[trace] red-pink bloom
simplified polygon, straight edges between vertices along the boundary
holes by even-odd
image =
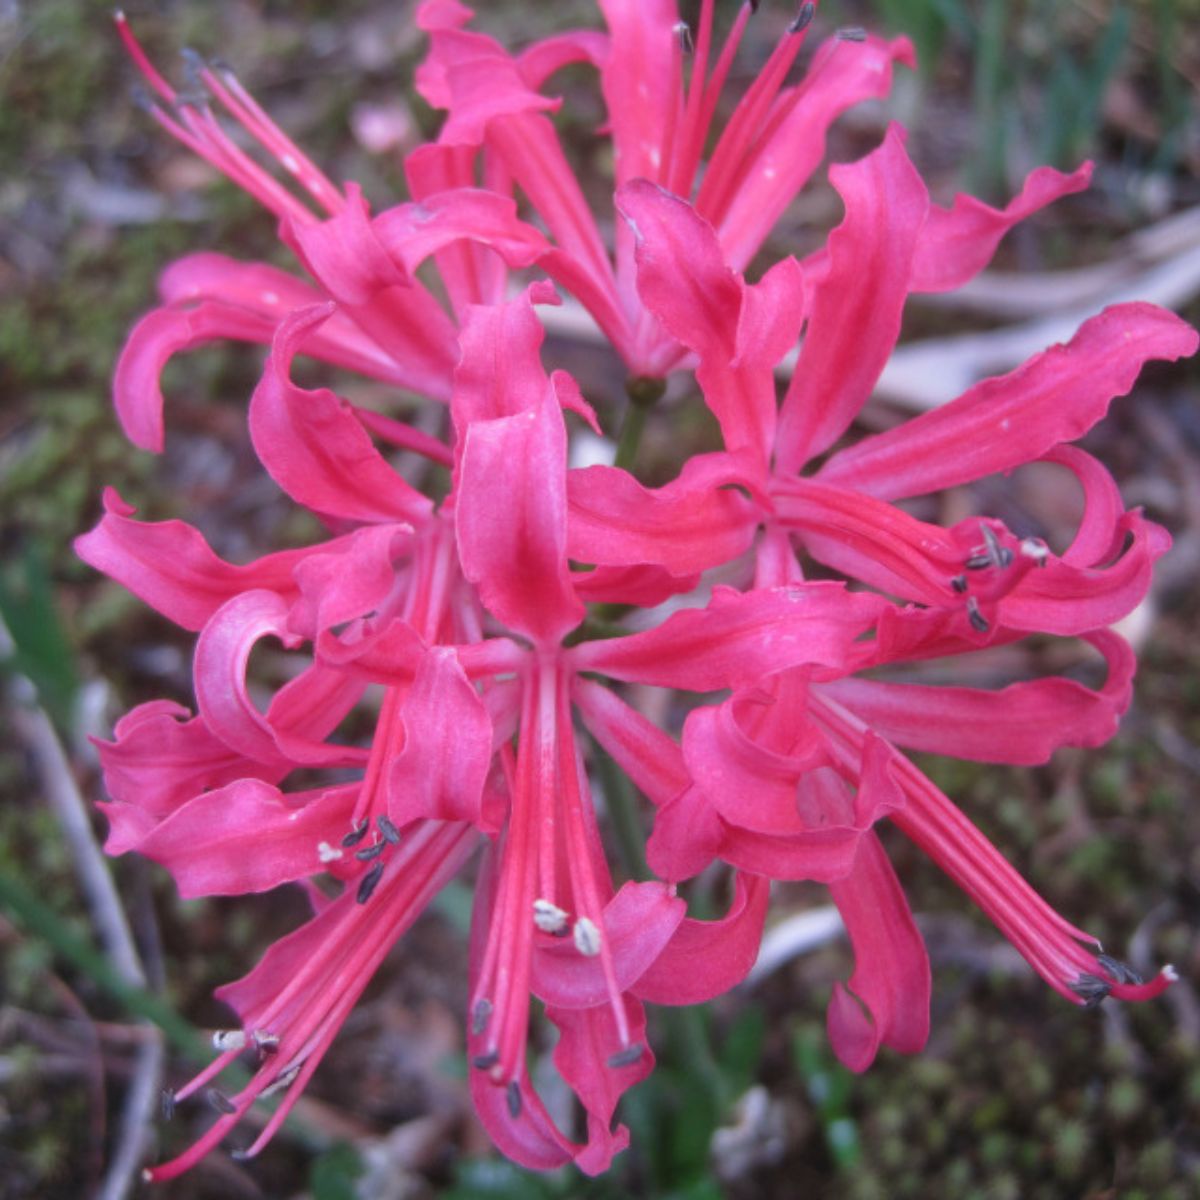
[[[601,0],[608,35],[582,30],[544,39],[513,56],[491,38],[465,28],[473,13],[455,0],[423,0],[417,20],[431,35],[431,52],[417,75],[417,88],[431,105],[449,111],[436,146],[420,149],[409,160],[410,169],[426,155],[455,163],[454,182],[469,187],[480,170],[489,187],[507,194],[517,189],[527,197],[551,237],[537,264],[585,305],[634,375],[661,376],[684,364],[688,342],[657,320],[635,286],[634,239],[629,228],[617,221],[615,246],[610,254],[547,115],[560,106],[541,91],[554,72],[574,62],[598,68],[613,146],[616,186],[643,179],[693,201],[715,232],[724,258],[738,270],[746,268],[777,220],[823,159],[828,128],[842,112],[862,101],[888,94],[894,62],[913,63],[909,40],[831,40],[818,51],[802,83],[785,86],[786,77],[804,43],[815,5],[805,5],[720,132],[713,131],[717,105],[753,5],[744,3],[718,52],[713,28],[714,0],[702,2],[693,51],[674,0]]]
[[[1085,637],[1108,659],[1108,682],[1097,692],[1062,677],[1018,683],[999,693],[854,679],[812,667],[770,671],[718,707],[694,710],[685,724],[682,753],[694,785],[662,803],[650,847],[651,863],[668,880],[692,875],[717,856],[748,871],[828,882],[849,928],[858,963],[850,994],[839,985],[829,1009],[830,1034],[840,1057],[856,1070],[867,1066],[881,1041],[908,1052],[923,1045],[928,1026],[929,964],[899,886],[871,829],[888,816],[955,878],[1060,993],[1081,1004],[1111,993],[1132,1000],[1158,994],[1169,975],[1143,986],[1127,969],[1079,944],[1093,941],[1052,912],[949,801],[896,750],[898,745],[987,761],[1037,764],[1060,745],[1096,745],[1110,737],[1129,700],[1134,658],[1125,643],[1102,628],[1129,612],[1145,595],[1153,562],[1170,544],[1163,529],[1124,509],[1108,472],[1069,441],[1082,435],[1132,384],[1145,360],[1193,354],[1197,335],[1177,317],[1146,304],[1118,305],[1086,323],[1069,345],[1052,348],[1007,376],[982,382],[950,405],[836,451],[808,475],[800,471],[841,439],[867,398],[893,346],[908,294],[958,285],[984,266],[1002,233],[1021,215],[1087,179],[1042,172],[1004,212],[961,198],[950,211],[933,208],[894,128],[876,153],[830,171],[847,209],[826,250],[803,264],[784,259],[752,286],[726,263],[718,234],[694,207],[645,181],[630,182],[617,196],[637,240],[638,284],[644,304],[698,357],[697,380],[723,431],[727,452],[693,460],[675,482],[653,492],[608,467],[576,472],[570,483],[572,553],[598,563],[657,562],[669,571],[694,570],[754,541],[754,585],[775,587],[802,579],[797,551],[904,603],[887,609],[854,670],[964,653],[1036,632]],[[996,519],[970,518],[947,530],[916,519],[892,503],[1039,460],[1065,466],[1082,484],[1086,511],[1074,541],[1060,556],[1038,538],[1016,536]],[[804,322],[804,341],[790,386],[777,411],[772,372]],[[703,533],[689,537],[698,514]]]

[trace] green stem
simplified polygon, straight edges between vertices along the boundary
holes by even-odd
[[[622,865],[630,878],[640,881],[653,879],[645,857],[645,832],[637,808],[637,799],[631,783],[604,749],[593,739],[595,754],[594,759],[603,789]]]
[[[158,996],[125,981],[109,961],[86,940],[78,935],[50,908],[12,877],[0,871],[0,905],[31,933],[45,941],[59,955],[84,973],[133,1014],[149,1021],[160,1028],[171,1044],[193,1061],[201,1062],[210,1057],[210,1047],[200,1033]]]
[[[631,472],[646,422],[647,409],[631,401],[627,408],[620,435],[614,465],[618,468]]]

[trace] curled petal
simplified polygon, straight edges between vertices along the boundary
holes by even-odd
[[[931,980],[928,956],[900,884],[876,835],[868,833],[862,840],[853,869],[846,878],[831,883],[831,892],[851,939],[857,964],[848,989],[837,982],[827,1013],[828,1034],[836,1055],[849,1069],[860,1073],[872,1063],[881,1042],[903,1053],[917,1053],[928,1041]]]
[[[289,312],[328,301],[327,294],[287,272],[261,262],[244,262],[209,251],[183,257],[170,265],[159,279],[159,291],[165,301],[175,307],[190,306],[212,300],[241,309],[248,328],[254,328],[254,318],[262,318],[273,331]],[[321,326],[312,330],[301,346],[301,353],[384,381],[402,383],[405,377],[402,369],[343,312],[336,312]],[[269,344],[270,334],[261,340]]]
[[[497,832],[499,814],[484,812],[484,786],[492,755],[492,726],[487,709],[461,669],[451,649],[434,647],[424,656],[399,712],[404,729],[403,748],[390,767],[387,790],[388,815],[400,826],[418,818],[471,822],[488,834]]]
[[[1106,414],[1111,399],[1129,392],[1146,361],[1156,359],[1171,361],[1195,353],[1199,340],[1195,331],[1178,317],[1153,305],[1139,302],[1112,306],[1085,322],[1070,342],[1047,349],[1007,375],[982,381],[954,401],[835,453],[819,472],[821,481],[852,487],[880,498],[893,499],[938,491],[1035,460],[1060,443],[1078,439]]]
[[[137,844],[139,852],[165,866],[174,876],[182,898],[259,892],[323,871],[331,855],[341,856],[340,839],[349,824],[359,789],[358,784],[289,795],[264,782],[248,778],[195,797],[160,824]]]
[[[290,382],[291,361],[307,331],[326,319],[331,311],[327,306],[295,312],[281,324],[263,375],[250,404],[249,425],[255,449],[267,470],[287,495],[320,515],[335,520],[369,523],[424,523],[433,505],[392,469],[375,448],[350,405],[328,389],[305,390]]]
[[[726,916],[708,921],[685,918],[663,951],[632,988],[633,993],[647,1002],[674,1005],[702,1003],[726,992],[744,979],[756,961],[770,898],[770,882],[767,878],[738,872],[735,876],[735,891]]]
[[[139,705],[116,723],[113,742],[95,741],[108,792],[118,803],[105,807],[114,825],[105,849],[111,854],[121,854],[132,847],[117,825],[133,813],[144,813],[148,818],[138,829],[152,826],[202,791],[251,776],[269,780],[281,778],[286,766],[269,766],[246,759],[215,737],[203,720],[172,701],[162,700]]]
[[[573,560],[595,564],[629,566],[652,563],[681,576],[735,559],[751,545],[758,521],[755,505],[734,488],[748,477],[744,463],[730,456],[711,454],[690,457],[678,478],[658,489],[645,488],[630,473],[614,468],[597,466],[570,471],[567,482],[569,508],[568,551]]]
[[[929,204],[927,191],[906,153],[900,128],[893,124],[880,148],[859,162],[831,168],[829,176],[845,202],[847,216],[829,237],[829,270],[813,289],[805,341],[780,412],[776,457],[778,470],[788,475],[826,449],[845,431],[869,396],[895,344],[908,291],[914,246]]]
[[[472,1099],[478,1117],[496,1146],[506,1157],[531,1170],[550,1171],[572,1162],[581,1148],[564,1136],[553,1121],[537,1093],[525,1076],[507,1086],[496,1085],[484,1071],[471,1070],[469,1080]],[[519,1099],[514,1101],[514,1090]]]
[[[630,1043],[620,1040],[612,1010],[607,1004],[592,1009],[547,1009],[547,1016],[560,1030],[560,1038],[554,1052],[554,1065],[582,1103],[587,1115],[587,1142],[575,1157],[575,1165],[587,1175],[597,1175],[607,1170],[616,1154],[629,1145],[629,1131],[623,1124],[612,1130],[613,1117],[621,1094],[650,1075],[654,1066],[654,1057],[646,1041],[646,1023],[644,1011],[637,999],[622,997]],[[632,1044],[641,1046],[641,1054],[631,1062],[622,1063],[618,1056]]]
[[[423,395],[447,400],[457,351],[455,325],[425,286],[411,277],[383,243],[357,186],[346,184],[346,205],[334,218],[313,224],[285,220],[281,232],[324,291],[393,363],[395,381]]]
[[[576,594],[584,603],[602,603],[635,605],[644,608],[652,608],[673,596],[691,592],[698,584],[700,576],[696,573],[684,575],[673,574],[661,566],[632,564],[625,566],[600,566],[588,571],[577,571],[572,576],[572,584]]]
[[[658,882],[627,882],[605,907],[603,915],[604,935],[611,951],[617,991],[627,992],[648,970],[683,922],[687,904],[674,894],[674,888]],[[572,944],[546,938],[532,958],[531,990],[549,1005],[559,1009],[581,1009],[607,1005],[611,992],[599,957],[582,957]]]
[[[678,611],[655,629],[621,638],[581,643],[569,651],[578,670],[592,670],[619,679],[700,692],[756,685],[762,678],[788,667],[808,664],[843,669],[855,658],[855,640],[873,626],[888,602],[866,593],[849,593],[841,584],[821,582],[740,593],[717,587],[707,608]]]
[[[226,746],[251,759],[268,764],[280,764],[282,757],[267,720],[247,695],[245,676],[247,663],[254,644],[264,636],[273,635],[290,648],[299,645],[299,639],[289,632],[287,624],[288,604],[275,593],[257,590],[237,595],[221,607],[205,627],[197,642],[194,664],[195,689],[201,715],[210,729]]]
[[[289,614],[289,628],[309,640],[314,640],[321,631],[373,612],[383,604],[396,585],[395,556],[413,532],[409,525],[385,524],[358,529],[312,553],[294,570],[301,596]]]
[[[676,743],[655,724],[620,698],[613,690],[580,676],[572,681],[572,698],[587,729],[641,791],[656,805],[664,804],[682,792],[690,782],[680,749]]]
[[[899,746],[971,760],[1029,765],[1045,763],[1060,746],[1098,746],[1112,737],[1130,700],[1136,660],[1127,643],[1115,634],[1102,631],[1085,637],[1105,655],[1109,677],[1099,692],[1062,677],[1015,683],[997,691],[951,687],[937,687],[856,679],[837,680],[819,686],[875,731]]]
[[[274,333],[276,322],[224,303],[208,301],[191,308],[160,308],[149,313],[134,326],[119,356],[114,376],[113,393],[116,412],[127,437],[138,447],[160,453],[164,445],[162,373],[167,363],[175,354],[218,340],[229,339],[268,344]]]
[[[257,589],[271,590],[286,598],[296,596],[295,569],[312,551],[306,549],[277,552],[245,565],[232,565],[215,554],[199,531],[181,521],[143,522],[129,519],[133,511],[112,488],[105,490],[105,513],[95,528],[75,540],[75,551],[85,562],[119,582],[160,613],[184,628],[197,632],[225,601],[245,591]]]
[[[897,61],[914,66],[913,47],[906,37],[889,42],[872,36],[860,43],[832,39],[819,48],[801,84],[783,93],[778,104],[784,116],[772,122],[767,133],[754,147],[739,171],[739,183],[716,228],[728,262],[737,270],[744,270],[793,198],[806,183],[825,155],[827,130],[841,113],[866,99],[886,97],[891,91],[893,66]]]
[[[913,292],[943,292],[960,288],[987,265],[1004,235],[1016,224],[1063,196],[1086,190],[1092,177],[1092,163],[1084,163],[1072,173],[1064,174],[1046,166],[1037,168],[1028,175],[1020,193],[1001,211],[971,196],[958,194],[949,210],[932,205],[915,248],[911,286]]]

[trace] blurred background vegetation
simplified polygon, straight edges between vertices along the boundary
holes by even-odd
[[[1062,752],[1048,768],[1020,772],[930,761],[926,766],[1058,908],[1143,968],[1173,960],[1184,977],[1161,1003],[1082,1013],[1051,994],[912,848],[888,839],[935,960],[933,1039],[918,1059],[885,1054],[866,1076],[849,1076],[831,1057],[822,1030],[830,982],[849,973],[849,950],[836,940],[699,1013],[655,1015],[660,1067],[623,1107],[635,1143],[607,1180],[531,1176],[490,1155],[466,1103],[458,1025],[464,1003],[463,892],[453,892],[398,949],[317,1074],[300,1121],[248,1168],[217,1154],[166,1193],[173,1196],[458,1197],[937,1197],[1185,1200],[1200,1193],[1200,1007],[1197,996],[1200,854],[1192,799],[1200,772],[1200,670],[1195,583],[1200,562],[1200,420],[1196,366],[1154,371],[1088,443],[1178,542],[1136,630],[1143,664],[1135,705],[1118,737],[1099,753]],[[175,256],[205,248],[287,264],[269,216],[163,135],[129,98],[135,76],[111,31],[107,2],[0,0],[0,612],[7,630],[0,750],[0,1199],[89,1196],[105,1177],[131,1089],[145,1076],[150,1027],[166,1032],[166,1080],[178,1084],[197,1063],[196,1034],[229,1019],[210,994],[304,916],[301,896],[182,903],[158,868],[125,859],[111,864],[146,967],[139,985],[115,972],[48,793],[47,739],[66,748],[66,769],[90,800],[101,795],[87,734],[107,735],[115,715],[152,696],[188,701],[190,641],[73,558],[69,540],[96,520],[101,487],[112,484],[148,518],[185,517],[234,558],[299,537],[296,517],[261,476],[238,425],[260,356],[238,348],[190,354],[168,370],[169,448],[160,460],[127,446],[111,414],[107,382],[129,324],[153,302],[156,273]],[[1200,4],[1193,0],[825,0],[816,33],[851,24],[911,35],[922,66],[900,80],[890,111],[912,128],[911,151],[943,203],[962,187],[1001,202],[1035,164],[1097,161],[1096,186],[1029,223],[1002,247],[1000,266],[1029,273],[1100,264],[1145,225],[1200,206]],[[169,75],[183,45],[226,58],[282,126],[335,178],[358,178],[377,207],[403,197],[399,157],[438,124],[408,86],[423,49],[410,4],[393,0],[223,0],[213,3],[128,3],[138,33]],[[596,24],[591,4],[569,0],[546,6],[500,0],[485,7],[484,26],[515,46],[554,27]],[[563,132],[586,158],[601,111],[586,72],[564,76]],[[823,185],[805,197],[773,249],[794,252],[838,219],[836,201]],[[764,0],[737,66],[744,83],[792,15],[787,5]],[[832,157],[853,158],[877,142],[884,113],[873,108],[843,121]],[[557,342],[552,350],[602,397],[614,369],[591,348]],[[908,334],[985,327],[995,319],[943,310],[913,313]],[[179,1149],[206,1119],[198,1104],[159,1129],[161,1153]],[[777,917],[825,903],[820,888],[783,887]],[[657,445],[673,458],[692,431],[662,428]],[[868,419],[885,424],[898,414],[881,406]]]

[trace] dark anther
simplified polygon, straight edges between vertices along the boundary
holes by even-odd
[[[399,843],[400,839],[400,835],[399,831],[392,820],[384,814],[379,814],[376,819],[379,830],[384,839],[390,844],[395,845]]]
[[[162,1090],[160,1097],[160,1108],[163,1119],[169,1121],[173,1118],[175,1112],[176,1102],[176,1096],[173,1089],[167,1088]]]
[[[979,553],[972,555],[965,560],[964,565],[965,569],[971,571],[976,571],[985,569],[993,565],[993,561],[989,555],[985,553]]]
[[[522,1108],[522,1098],[520,1088],[518,1082],[514,1080],[507,1085],[507,1106],[511,1117],[515,1119],[520,1116]]]
[[[694,44],[693,37],[690,26],[685,21],[680,21],[673,27],[673,31],[679,43],[682,52],[686,55],[691,55],[694,51]]]
[[[369,821],[364,818],[359,824],[354,827],[352,831],[344,836],[341,843],[343,847],[351,847],[361,842],[366,835],[369,827]]]
[[[867,37],[866,31],[861,27],[844,27],[836,31],[835,36],[839,41],[860,42],[865,42]]]
[[[483,1033],[486,1028],[494,1009],[491,1000],[482,997],[475,1005],[472,1015],[471,1031],[473,1035],[477,1036]]]
[[[207,1092],[207,1097],[214,1110],[226,1115],[232,1114],[237,1111],[236,1106],[230,1098],[216,1088],[210,1088]]]
[[[1142,985],[1144,981],[1140,974],[1127,964],[1108,955],[1102,954],[1097,957],[1097,962],[1112,978],[1117,984],[1125,984]]]
[[[954,591],[960,594],[965,594],[968,589],[968,583],[965,575],[959,575],[952,578],[950,582]]]
[[[362,848],[355,852],[355,858],[361,861],[370,861],[382,854],[388,843],[384,841],[379,841]]]
[[[255,1030],[252,1034],[252,1039],[259,1054],[263,1058],[275,1055],[279,1049],[280,1039],[277,1035],[259,1030]]]
[[[365,904],[369,899],[376,888],[382,876],[385,864],[381,861],[375,863],[362,878],[358,887],[356,898],[358,903]]]
[[[802,3],[796,16],[786,29],[789,34],[796,34],[807,28],[814,18],[817,6],[811,2]]]
[[[1111,992],[1111,983],[1096,976],[1084,973],[1068,986],[1083,1000],[1085,1009],[1095,1009]]]
[[[249,1153],[248,1149],[234,1149],[229,1152],[231,1160],[238,1163],[249,1161],[251,1157]]]
[[[641,1043],[635,1043],[611,1055],[607,1060],[607,1065],[611,1068],[625,1067],[637,1062],[642,1056],[644,1047]]]
[[[968,618],[972,627],[980,633],[986,633],[990,628],[990,624],[980,610],[976,599],[972,597],[967,600],[966,606]]]
[[[747,0],[751,9],[751,13],[757,13],[759,6],[759,0]]]
[[[499,1061],[499,1052],[496,1050],[492,1050],[485,1053],[473,1057],[471,1061],[474,1068],[481,1070],[488,1070]]]
[[[988,557],[992,565],[1002,569],[1007,567],[1011,564],[1013,556],[1011,550],[1001,545],[993,530],[986,525],[981,525],[981,530],[985,543]]]

